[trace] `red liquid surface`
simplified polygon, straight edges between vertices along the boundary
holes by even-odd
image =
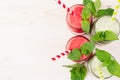
[[[89,39],[83,36],[76,36],[74,37],[73,37],[68,41],[66,46],[66,50],[71,50],[75,48],[80,49],[80,48],[84,43],[89,42]],[[90,58],[91,54],[89,55],[82,55],[82,56],[79,61],[76,62],[84,61],[88,60]]]
[[[84,31],[82,29],[82,16],[81,16],[83,8],[84,8],[84,5],[80,4],[79,4],[72,6],[70,9],[74,12],[76,13],[73,15],[72,15],[68,13],[67,14],[66,19],[68,26],[68,28],[72,31],[76,33],[83,33]],[[89,21],[91,22],[91,18]]]

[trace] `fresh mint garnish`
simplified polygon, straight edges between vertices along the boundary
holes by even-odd
[[[108,30],[106,31],[105,32],[105,40],[118,40],[118,36],[113,32],[109,30]]]
[[[95,44],[90,42],[87,42],[83,44],[80,49],[75,49],[77,48],[73,49],[72,50],[68,55],[68,59],[77,61],[80,60],[80,59],[82,55],[83,54],[88,55],[89,54],[94,50]]]
[[[71,74],[71,80],[84,80],[86,76],[87,71],[86,67],[82,64],[81,65],[83,66],[78,67],[74,67],[70,70]]]
[[[85,6],[82,11],[82,18],[86,20],[89,18],[90,18],[91,15],[95,15],[96,11],[94,4],[94,2],[90,1],[85,5]]]
[[[80,49],[76,49],[76,48],[72,50],[68,55],[68,59],[73,60],[80,60],[81,55],[82,55],[80,51],[78,50]]]
[[[97,11],[101,6],[101,1],[100,0],[96,0],[94,3],[94,5]]]
[[[96,55],[98,59],[102,62],[105,62],[110,60],[111,59],[111,55],[106,51],[98,49],[96,49]]]
[[[82,19],[83,19],[82,23],[82,27],[83,31],[86,31],[84,32],[89,33],[90,29],[90,23],[89,19],[91,18],[91,15],[95,15],[96,11],[94,4],[91,0],[90,1],[88,0],[88,2],[84,1],[86,2],[85,5],[85,6],[82,11]]]
[[[94,50],[95,44],[90,42],[87,42],[81,46],[81,53],[86,55],[89,54]]]
[[[110,60],[110,62],[108,66],[107,67],[108,70],[111,74],[120,78],[120,66],[118,62],[114,60]]]
[[[112,15],[114,11],[114,9],[108,8],[109,9],[104,9],[98,10],[95,16],[99,18],[100,17],[107,15],[112,16]]]
[[[91,37],[91,40],[95,42],[105,41],[109,41],[118,40],[118,36],[113,32],[109,30],[105,30],[107,31],[102,31],[98,32],[94,35]]]
[[[91,6],[90,8],[91,5],[89,3],[83,8],[82,13],[82,18],[85,20],[89,18],[90,18],[91,14]]]
[[[96,13],[96,7],[95,9],[94,3],[95,2],[91,1],[89,3],[91,6],[90,5],[91,13],[94,17]]]
[[[96,49],[96,55],[98,59],[102,62],[103,62],[103,65],[105,68],[106,66],[108,70],[111,74],[120,78],[120,64],[113,58],[112,57],[109,52],[108,52],[104,50]]]
[[[89,33],[90,27],[90,22],[87,20],[82,20],[82,30],[83,30],[87,33]]]

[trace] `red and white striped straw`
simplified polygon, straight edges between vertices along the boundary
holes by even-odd
[[[59,59],[64,56],[69,54],[71,50],[66,50],[68,51],[65,51],[59,54],[60,55],[55,55],[57,56],[50,58],[54,61],[57,61],[55,60]]]
[[[66,11],[72,15],[76,14],[74,13],[76,12],[74,12],[68,7],[63,3],[62,4],[61,0],[53,0],[55,1],[65,9],[66,9]]]

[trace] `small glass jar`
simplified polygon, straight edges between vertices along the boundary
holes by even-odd
[[[91,36],[95,35],[96,33],[100,31],[104,31],[109,30],[113,32],[117,35],[119,36],[120,32],[120,23],[117,19],[113,20],[112,21],[112,16],[104,16],[100,18],[95,21],[94,22],[91,32]],[[104,44],[110,43],[112,41],[102,41],[98,42],[95,42],[101,45]]]
[[[89,42],[89,39],[86,37],[79,35],[77,36],[75,36],[69,39],[66,45],[66,50],[71,50],[75,48],[80,49],[80,48],[84,43]],[[82,63],[87,61],[91,58],[93,54],[92,53],[88,55],[82,55],[80,59],[80,60],[74,62],[81,62]]]
[[[112,73],[111,75],[107,69],[107,67],[103,66],[103,63],[99,60],[98,59],[95,55],[89,60],[87,67],[88,65],[88,68],[91,74],[92,73],[95,77],[100,78],[100,76],[98,75],[100,75],[98,71],[98,67],[99,67],[102,73],[102,77],[103,75],[104,79],[107,79],[111,77],[112,77]],[[114,59],[114,57],[111,58]]]
[[[73,5],[73,6],[69,8],[76,14],[73,14],[73,15],[68,12],[67,11],[66,20],[68,29],[74,34],[77,35],[81,35],[86,33],[82,30],[82,19],[83,21],[82,17],[81,13],[82,15],[82,11],[84,7],[84,5],[82,4],[75,4],[77,5]],[[92,22],[92,18],[91,16],[88,20],[91,24]]]

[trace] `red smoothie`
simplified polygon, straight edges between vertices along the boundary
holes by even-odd
[[[66,21],[69,29],[76,34],[80,34],[85,32],[82,30],[82,20],[83,20],[81,15],[82,13],[82,11],[84,7],[84,5],[80,4],[75,4],[77,5],[73,5],[70,9],[74,12],[76,13],[73,15],[69,13],[67,13],[66,17]],[[90,18],[89,21],[92,22],[92,18]]]
[[[89,39],[83,36],[76,36],[74,37],[73,37],[68,41],[66,46],[66,50],[71,50],[75,48],[81,49],[80,48],[84,43],[89,42]],[[87,61],[90,57],[92,54],[88,55],[82,55],[82,56],[79,61],[75,61],[78,62],[83,61]]]

